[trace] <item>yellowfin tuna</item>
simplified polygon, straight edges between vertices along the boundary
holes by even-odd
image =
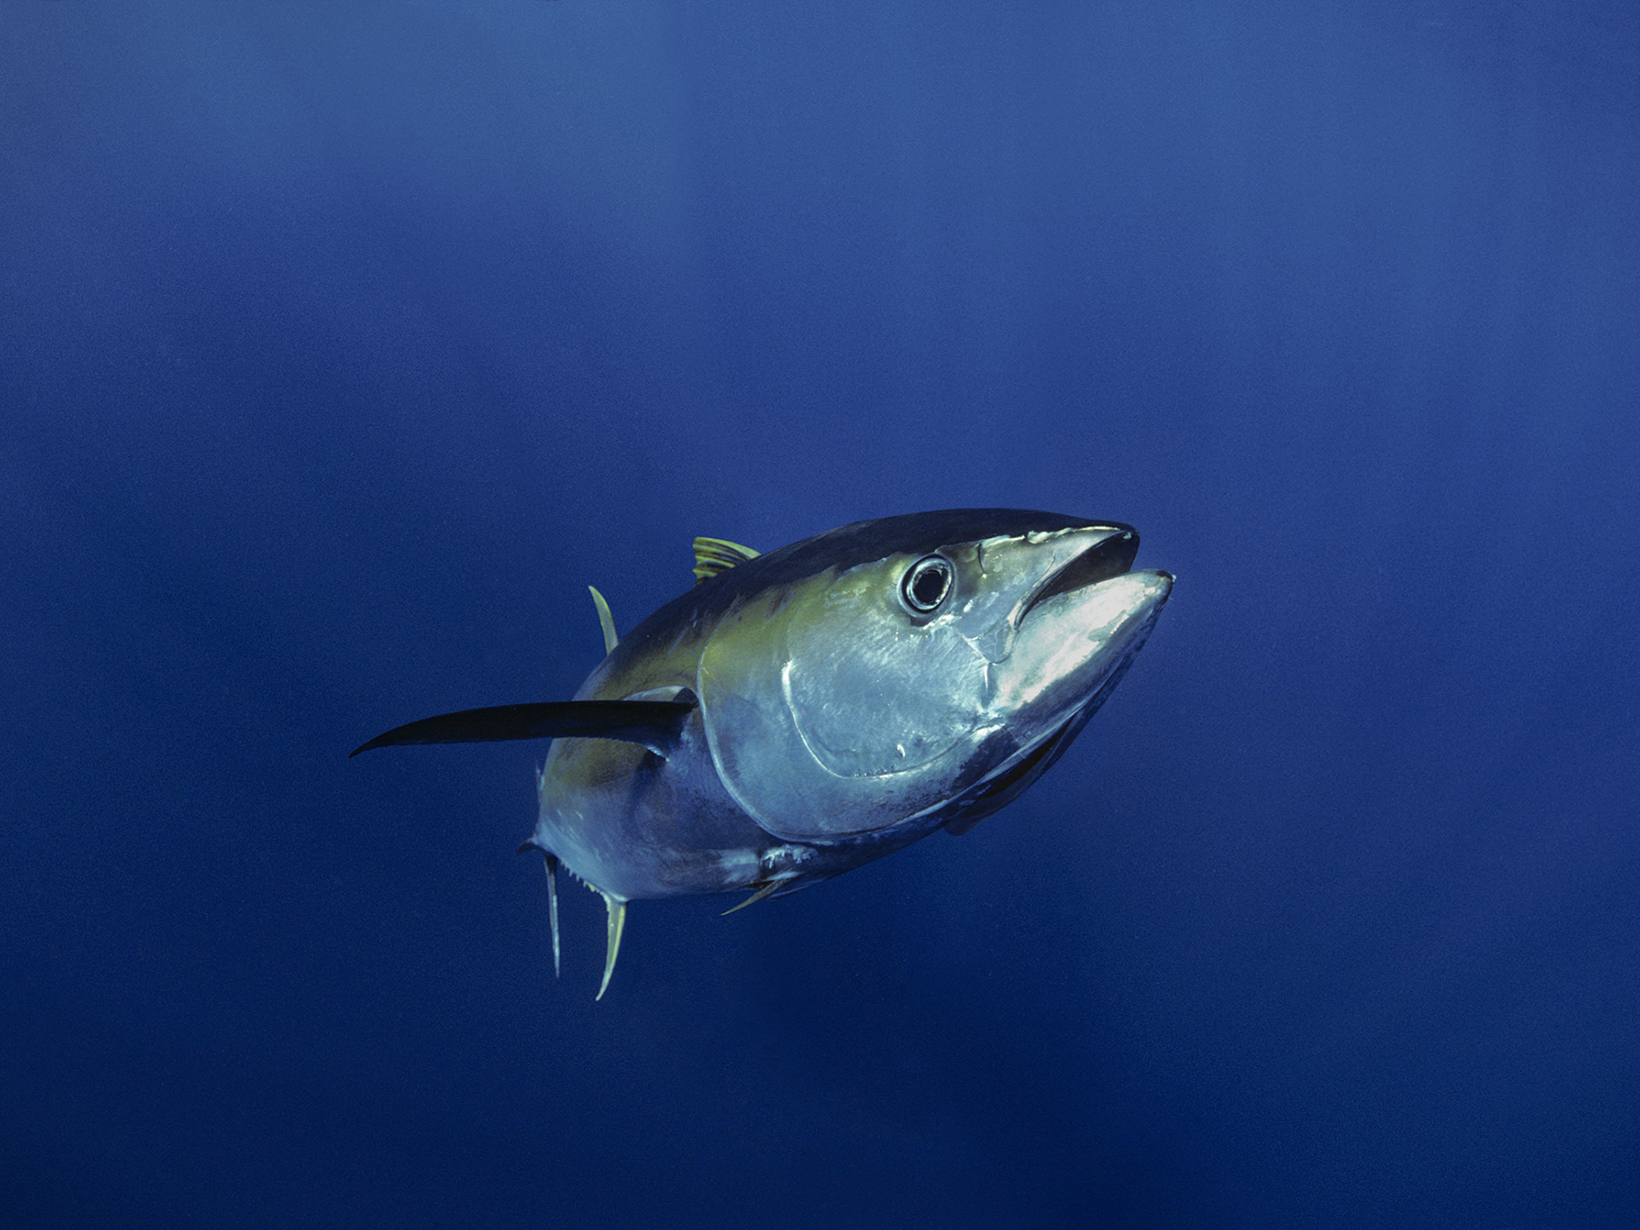
[[[553,738],[538,778],[539,818],[526,846],[543,852],[549,877],[555,964],[558,956],[556,869],[560,862],[604,897],[608,910],[606,961],[599,997],[609,988],[630,899],[741,890],[751,894],[742,905],[796,891],[913,843],[938,828],[960,834],[1019,795],[1057,759],[1123,676],[1168,598],[1174,577],[1163,571],[1132,571],[1139,536],[1131,526],[1037,512],[992,509],[931,512],[857,523],[763,554],[721,539],[696,539],[696,585],[620,639],[604,598],[593,590],[608,655],[570,701],[500,706],[432,717],[390,730],[355,750],[407,744]]]

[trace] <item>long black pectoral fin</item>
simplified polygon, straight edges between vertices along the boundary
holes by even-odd
[[[664,757],[675,746],[690,713],[697,707],[692,699],[688,701],[574,701],[495,706],[439,715],[402,725],[377,736],[350,752],[350,757],[375,748],[399,745],[498,741],[551,738],[602,738],[638,743]]]

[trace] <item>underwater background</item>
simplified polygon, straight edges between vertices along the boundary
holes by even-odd
[[[1634,1227],[1640,1212],[1640,10],[1616,0],[1359,2],[481,0],[6,1],[0,12],[0,716],[6,725],[0,791],[0,1222],[17,1227],[484,1227],[585,1226]],[[564,879],[564,977],[553,980],[541,861],[512,854],[533,827],[535,743],[390,750],[349,762],[348,749],[395,723],[466,706],[567,698],[602,654],[591,583],[625,629],[688,586],[696,533],[772,548],[857,519],[963,505],[1038,508],[1132,522],[1179,585],[1144,654],[1068,755],[1018,802],[958,840],[941,835],[808,892],[719,918],[734,897],[635,903],[616,980],[600,1004],[603,904]]]

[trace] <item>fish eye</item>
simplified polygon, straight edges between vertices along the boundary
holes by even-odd
[[[900,588],[903,602],[912,611],[919,614],[929,614],[941,605],[950,592],[954,575],[953,565],[940,555],[929,555],[919,560],[908,569],[902,579]]]

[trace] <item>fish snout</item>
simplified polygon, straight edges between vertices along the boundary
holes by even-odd
[[[1115,523],[1078,530],[1065,536],[1065,546],[1075,545],[1074,553],[1046,574],[1021,606],[1014,622],[1018,626],[1037,605],[1062,594],[1096,585],[1126,574],[1131,570],[1139,547],[1139,532],[1131,526]]]

